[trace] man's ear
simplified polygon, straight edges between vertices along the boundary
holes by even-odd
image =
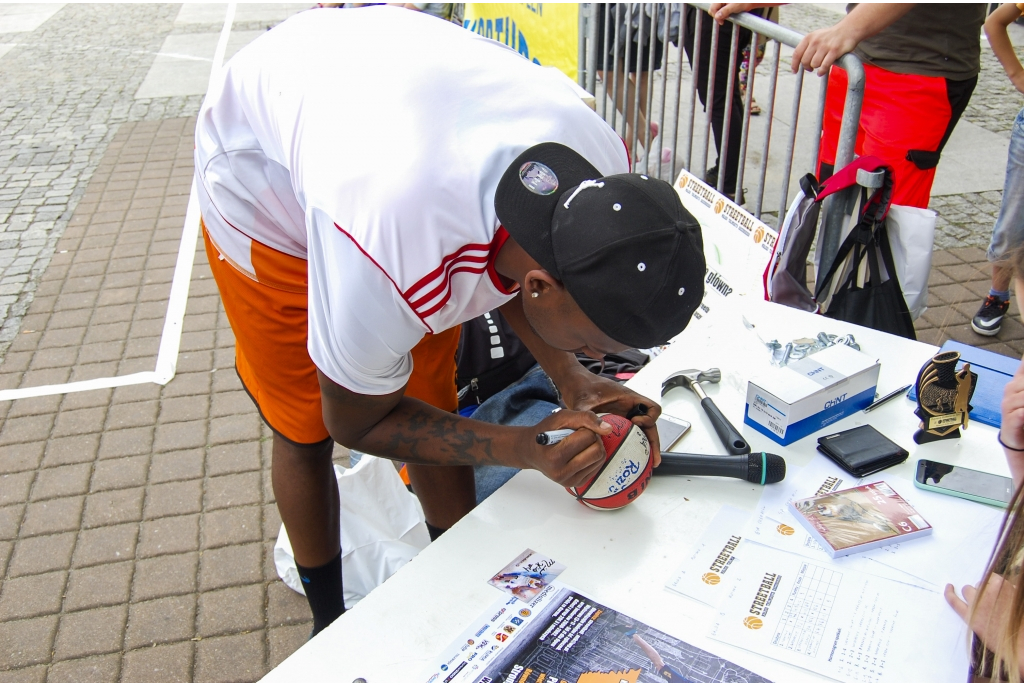
[[[525,291],[526,296],[533,297],[535,292],[538,297],[551,293],[563,292],[564,288],[563,284],[544,269],[537,269],[528,271],[524,279]]]

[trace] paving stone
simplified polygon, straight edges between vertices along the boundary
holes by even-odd
[[[278,579],[269,583],[267,589],[267,624],[272,627],[311,622],[312,614],[305,596],[294,591]]]
[[[152,464],[150,468],[150,480],[153,484],[171,481],[196,479],[202,477],[204,460],[203,456],[204,450],[198,448],[189,450],[162,453],[153,455]]]
[[[43,469],[38,474],[33,484],[31,496],[31,500],[41,500],[64,496],[83,494],[88,491],[88,484],[91,474],[91,464],[75,464],[71,465]]]
[[[166,555],[149,559],[141,559],[136,562],[133,589],[133,600],[140,601],[173,595],[191,594],[196,591],[199,555],[196,551],[182,554]]]
[[[164,388],[162,397],[195,396],[200,396],[205,397],[209,395],[211,386],[210,372],[195,372],[197,373],[183,374],[176,375]]]
[[[122,677],[123,682],[192,682],[192,667],[195,643],[188,641],[145,648],[128,652],[123,658]]]
[[[44,664],[35,666],[3,672],[3,678],[5,682],[43,682],[46,676],[47,668]]]
[[[35,472],[23,472],[19,473],[10,473],[0,476],[0,506],[18,502],[24,502],[28,500],[29,491],[36,476]]]
[[[258,582],[262,580],[263,550],[259,543],[242,544],[205,551],[200,560],[200,590],[203,592],[224,587]]]
[[[211,417],[219,417],[240,414],[247,414],[255,412],[255,407],[251,399],[245,391],[232,391],[234,392],[215,393],[212,397],[210,413]]]
[[[73,559],[73,567],[78,568],[131,559],[135,552],[139,526],[134,523],[90,529],[81,531]]]
[[[80,524],[84,498],[80,496],[76,496],[29,503],[27,507],[24,520],[20,532],[22,536],[46,534],[77,530]]]
[[[51,665],[47,673],[47,682],[113,682],[117,680],[121,664],[121,657],[119,653],[105,655],[67,661],[58,662]]]
[[[208,475],[213,476],[256,470],[261,469],[261,444],[258,440],[240,443],[218,445],[207,450],[206,469]]]
[[[4,622],[22,618],[28,618],[60,612],[63,591],[67,574],[64,570],[49,573],[5,579],[0,595],[0,621]]]
[[[200,594],[197,627],[198,634],[204,638],[261,629],[265,625],[264,610],[264,594],[262,584],[234,587]]]
[[[264,539],[272,540],[276,540],[279,534],[282,523],[277,505],[272,503],[263,506],[263,525]]]
[[[13,402],[11,409],[8,415],[11,418],[44,414],[51,414],[56,413],[61,403],[61,396],[44,396],[42,397],[26,398]]]
[[[149,458],[145,455],[101,461],[94,466],[90,488],[91,492],[97,492],[145,485],[149,464]]]
[[[100,437],[97,433],[89,435],[81,435],[51,439],[46,444],[43,465],[47,467],[87,462],[92,462],[96,459],[99,449]]]
[[[101,459],[131,456],[151,453],[153,446],[153,437],[154,429],[150,427],[134,428],[104,432],[100,443],[98,456]]]
[[[268,630],[269,638],[268,670],[275,668],[307,642],[312,628],[312,620],[301,624],[282,626]]]
[[[160,402],[160,408],[159,419],[161,423],[169,424],[175,422],[192,421],[207,418],[209,399],[205,396],[167,397]]]
[[[89,494],[86,498],[85,514],[83,520],[83,528],[90,528],[122,523],[139,521],[142,517],[142,510],[145,488],[140,487]]]
[[[58,615],[53,615],[25,620],[0,622],[0,667],[3,671],[3,680],[7,679],[13,669],[49,661],[58,621]]]
[[[265,673],[265,637],[263,631],[253,633],[204,639],[197,644],[195,670],[195,680],[200,681],[210,681],[215,680],[241,682],[250,682],[259,679]]]
[[[250,472],[246,473],[222,476],[208,479],[206,484],[204,506],[207,511],[222,508],[261,503],[261,479],[259,473]]]
[[[202,515],[203,548],[208,549],[221,546],[246,542],[254,542],[261,539],[262,531],[262,514],[260,506],[244,506],[208,512]]]
[[[112,606],[62,614],[54,646],[54,660],[61,660],[119,651],[122,645],[125,623],[128,612],[126,606]]]
[[[130,649],[190,639],[194,634],[196,600],[193,595],[182,595],[131,604],[127,632],[125,636],[125,646]]]
[[[126,603],[129,599],[132,585],[133,561],[124,561],[116,563],[75,569],[70,571],[64,605],[65,612]]]
[[[199,550],[199,518],[197,514],[190,515],[162,518],[155,520],[147,520],[142,523],[138,556],[142,558]]]
[[[145,514],[147,519],[198,512],[201,508],[202,496],[202,484],[198,481],[187,481],[158,484],[150,487],[146,497]]]
[[[261,435],[261,421],[257,413],[253,412],[245,415],[237,415],[211,419],[209,442],[214,444],[252,440],[258,440]]]
[[[4,577],[8,570],[8,564],[14,548],[14,541],[0,541],[0,577]]]
[[[0,473],[6,474],[36,469],[41,463],[46,442],[39,441],[32,443],[23,443],[6,446],[0,451]]]
[[[201,447],[206,444],[206,432],[207,424],[205,420],[187,421],[166,424],[162,423],[157,425],[154,443],[154,450],[158,452]]]
[[[76,540],[76,532],[70,532],[62,534],[27,538],[17,541],[14,551],[14,555],[7,570],[8,576],[13,577],[43,573],[68,568]]]
[[[19,504],[4,507],[0,507],[0,540],[9,540],[15,538],[18,533],[25,509],[25,505]]]
[[[26,417],[16,422],[6,422],[0,432],[0,445],[19,443],[48,439],[53,422],[53,415],[41,415],[39,416]]]

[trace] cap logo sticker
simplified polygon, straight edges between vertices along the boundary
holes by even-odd
[[[638,271],[642,272],[646,270],[646,265],[644,262],[640,262],[637,266]]]
[[[557,175],[547,166],[538,162],[531,161],[525,163],[520,167],[519,174],[521,182],[529,191],[535,194],[545,196],[553,194],[558,188],[559,183]]]
[[[621,209],[621,204],[619,203],[614,203],[612,207],[614,211],[620,211]]]
[[[602,188],[605,186],[604,182],[593,180],[585,180],[579,184],[564,204],[564,209],[569,209],[570,204],[582,190],[593,187]]]

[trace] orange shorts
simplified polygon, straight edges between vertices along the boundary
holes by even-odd
[[[314,445],[330,437],[323,421],[320,389],[315,366],[307,351],[307,262],[252,241],[251,255],[256,281],[221,257],[203,225],[203,236],[208,257],[236,342],[236,369],[245,388],[256,404],[263,418],[274,431],[294,443]],[[427,334],[412,351],[414,369],[404,394],[446,411],[457,411],[458,403],[455,381],[457,348],[461,329],[457,327],[435,334]]]

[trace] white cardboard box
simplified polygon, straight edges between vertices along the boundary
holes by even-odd
[[[785,367],[771,369],[756,375],[748,382],[744,423],[783,445],[788,445],[868,406],[874,399],[879,371],[878,360],[840,343],[808,357],[791,363]]]

